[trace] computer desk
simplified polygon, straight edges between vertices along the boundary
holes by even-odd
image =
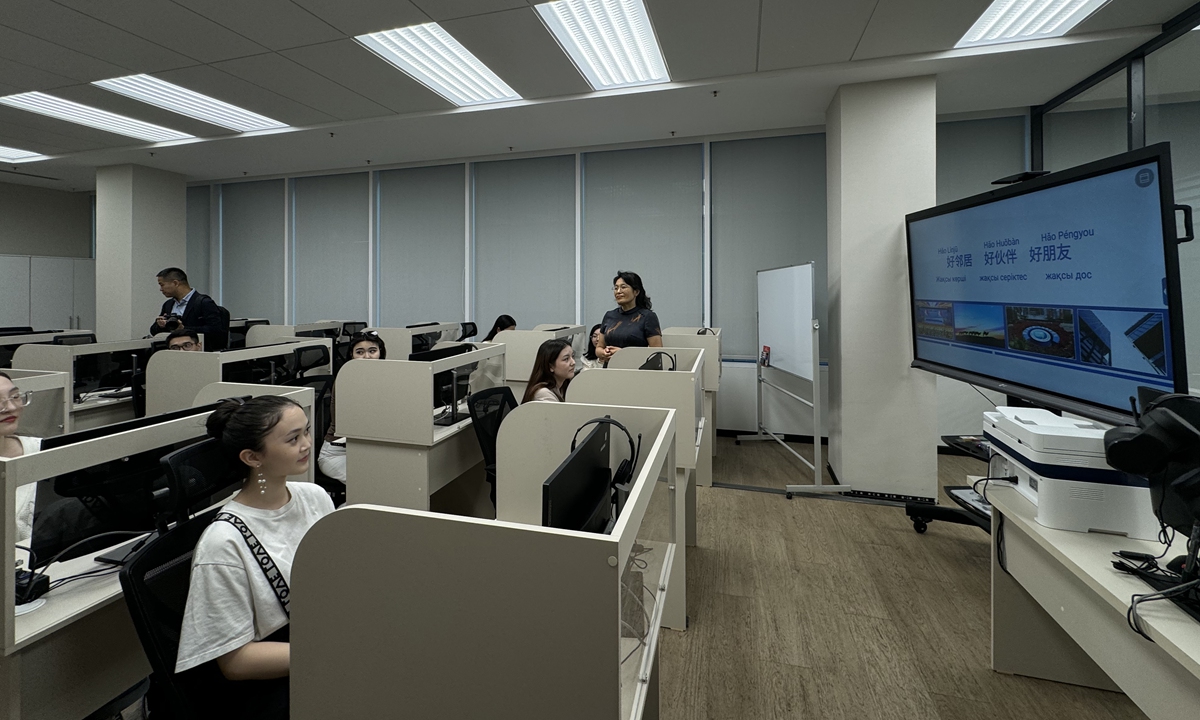
[[[674,347],[701,348],[705,350],[706,361],[703,374],[704,396],[704,413],[705,423],[701,449],[697,465],[696,486],[710,487],[712,483],[712,460],[716,453],[715,433],[717,427],[715,417],[717,399],[722,371],[721,328],[711,328],[712,332],[698,335],[699,327],[671,327],[663,330],[663,345]]]
[[[672,582],[676,588],[664,613],[664,626],[679,630],[687,630],[686,571],[686,546],[696,544],[696,469],[700,461],[704,428],[702,379],[706,351],[698,348],[641,348],[629,347],[617,353],[606,368],[583,371],[568,386],[566,399],[570,403],[580,403],[670,408],[676,412],[676,484],[682,491],[678,494],[680,524]],[[651,353],[662,351],[676,357],[676,371],[637,370]],[[613,444],[627,454],[627,443],[620,432],[612,434]],[[671,362],[664,358],[664,368]]]
[[[335,717],[383,718],[402,715],[407,720],[442,720],[446,718],[521,718],[589,720],[652,720],[659,716],[658,651],[660,616],[675,588],[670,571],[674,564],[674,411],[663,409],[531,402],[514,410],[501,425],[497,450],[497,498],[501,519],[490,520],[392,507],[349,505],[321,519],[308,531],[297,552],[291,575],[291,718],[313,720]],[[568,455],[574,429],[588,419],[609,414],[643,436],[643,449],[629,500],[609,535],[541,527],[541,485]]]
[[[986,494],[993,507],[992,558],[992,667],[997,671],[1125,693],[1151,720],[1172,720],[1192,714],[1200,704],[1200,624],[1166,599],[1138,606],[1146,631],[1155,642],[1147,642],[1127,625],[1126,612],[1132,595],[1154,592],[1140,580],[1111,567],[1112,551],[1131,550],[1158,555],[1165,549],[1158,543],[1096,533],[1081,533],[1046,528],[1036,522],[1036,507],[1014,488],[990,486]],[[1183,553],[1187,538],[1178,535],[1169,557]]]
[[[0,655],[0,720],[80,720],[140,682],[151,672],[123,599],[117,573],[77,580],[45,594],[45,605],[20,616],[15,616],[15,583],[13,572],[0,573],[0,621],[4,654]],[[15,546],[15,492],[17,487],[166,445],[205,437],[205,413],[10,459],[0,459],[0,513],[4,547]],[[209,404],[223,397],[266,394],[290,396],[311,412],[313,389],[213,383],[200,393],[195,405]],[[102,551],[48,567],[51,579],[107,567],[93,560]],[[311,468],[307,476],[292,480],[312,480]],[[119,538],[113,546],[122,544],[130,538]],[[17,549],[18,558],[26,554]]]
[[[106,354],[119,354],[126,351],[149,349],[155,340],[147,338],[139,340],[68,345],[27,344],[17,348],[13,358],[13,368],[20,369],[66,372],[70,374],[72,391],[74,392],[74,373],[75,359],[80,356]],[[72,405],[70,431],[93,428],[135,418],[135,414],[132,397],[114,398],[94,397]]]
[[[448,510],[469,514],[490,514],[480,448],[464,403],[460,407],[460,421],[450,427],[434,425],[433,375],[505,354],[505,346],[489,344],[463,354],[431,362],[390,359],[346,363],[335,382],[335,432],[347,439],[347,502],[429,510],[432,495],[454,483],[456,496]]]

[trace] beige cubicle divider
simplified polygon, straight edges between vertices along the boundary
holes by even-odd
[[[0,689],[0,720],[81,720],[144,679],[151,672],[132,623],[115,572],[84,578],[51,590],[42,598],[43,604],[16,616],[14,572],[0,573]],[[55,477],[158,448],[190,443],[204,438],[208,411],[193,415],[0,461],[0,540],[8,549],[16,545],[16,496],[18,487],[40,482],[52,482]],[[212,398],[282,392],[311,410],[311,388],[271,388],[267,386],[209,386]],[[94,560],[111,547],[81,557],[51,564],[46,571],[51,580],[111,568]],[[129,541],[129,536],[114,539],[113,547]],[[17,549],[18,560],[27,560],[27,553]]]
[[[347,500],[351,503],[369,503],[426,510],[432,508],[467,514],[492,514],[482,467],[482,455],[464,402],[459,405],[459,421],[449,426],[435,426],[434,375],[461,370],[470,373],[470,366],[495,357],[504,358],[505,346],[488,344],[473,351],[431,362],[388,360],[348,363],[342,368],[335,385],[337,433],[347,439]],[[435,493],[445,488],[445,504],[431,503]]]
[[[643,431],[643,458],[628,502],[609,535],[541,527],[539,523],[507,522],[369,505],[349,505],[322,519],[306,534],[297,553],[291,576],[291,716],[295,720],[402,717],[411,720],[458,718],[508,718],[526,720],[646,720],[659,717],[657,664],[660,617],[674,591],[671,569],[677,561],[671,530],[674,419],[672,410],[539,403],[518,408],[502,425],[500,443],[510,483],[540,484],[541,467],[556,467],[569,453],[570,435],[581,418],[610,414]],[[551,437],[542,434],[525,428],[551,428]],[[514,458],[538,460],[517,468]]]
[[[706,361],[703,375],[704,389],[704,410],[705,426],[702,441],[700,458],[697,468],[696,485],[707,487],[712,486],[712,460],[717,451],[715,436],[717,429],[716,415],[717,400],[723,364],[723,356],[721,346],[721,328],[706,329],[703,335],[696,334],[703,328],[694,327],[671,327],[663,330],[663,341],[665,346],[701,348],[705,350]]]
[[[585,331],[582,326],[574,325],[563,326],[549,325],[539,325],[535,330],[522,330],[502,331],[495,336],[494,342],[506,345],[505,357],[506,369],[505,382],[513,391],[518,403],[523,398],[539,347],[548,340],[561,338],[572,339]]]
[[[367,332],[373,332],[379,335],[386,345],[391,359],[405,360],[412,351],[412,336],[438,332],[440,339],[447,339],[456,340],[461,332],[461,324],[454,322],[436,322],[432,324],[415,327],[396,328],[374,327],[367,328]]]
[[[80,356],[109,354],[148,349],[153,345],[153,339],[146,339],[117,342],[92,343],[81,345],[62,345],[28,344],[20,346],[13,355],[13,369],[21,369],[65,372],[70,374],[73,393],[75,385],[75,359]],[[72,402],[70,429],[72,431],[101,426],[134,418],[135,414],[132,397],[114,398],[91,397],[81,402]]]
[[[70,423],[70,411],[72,406],[71,375],[65,372],[10,369],[2,371],[10,376],[15,386],[22,392],[33,392],[30,402],[23,410],[19,425],[20,434],[35,437],[46,437],[60,435],[69,431]]]
[[[293,325],[256,325],[249,328],[246,333],[246,347],[252,347],[272,344],[298,337],[298,333],[323,332],[335,330],[340,334],[343,325],[343,321],[321,321],[312,323]]]
[[[587,327],[571,323],[547,323],[534,326],[533,331],[552,332],[552,337],[569,339],[575,351],[577,359],[587,351]]]
[[[704,434],[702,379],[705,350],[693,348],[662,348],[676,359],[676,371],[660,371],[614,368],[620,363],[636,369],[656,348],[630,348],[623,349],[614,356],[608,369],[582,373],[573,380],[567,390],[567,401],[571,403],[596,403],[623,404],[639,407],[661,407],[676,410],[676,483],[680,488],[680,536],[676,554],[680,561],[674,569],[678,576],[674,581],[679,590],[672,597],[663,621],[673,629],[686,629],[686,597],[683,576],[686,570],[686,545],[696,545],[696,520],[695,471],[701,460],[701,444]],[[664,367],[670,367],[670,361],[664,361]]]
[[[299,338],[290,337],[273,344],[214,352],[194,352],[176,351],[155,353],[150,359],[146,372],[147,414],[157,414],[191,406],[197,394],[208,384],[224,381],[223,368],[227,365],[248,360],[279,358],[281,363],[294,356],[296,350],[306,347],[325,347],[332,353],[331,339]],[[321,374],[322,370],[318,368],[309,374]]]

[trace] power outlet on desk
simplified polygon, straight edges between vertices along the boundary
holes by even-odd
[[[16,586],[15,596],[19,604],[25,604],[36,600],[49,591],[49,579],[47,575],[18,569],[15,576]]]

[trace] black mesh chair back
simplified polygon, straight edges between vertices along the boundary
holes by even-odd
[[[475,432],[479,442],[484,460],[486,476],[491,487],[490,494],[493,505],[495,505],[496,465],[496,451],[498,432],[503,419],[518,406],[513,393],[508,385],[479,391],[469,396],[467,403]]]
[[[136,631],[152,670],[148,699],[156,718],[160,717],[175,720],[199,720],[210,717],[213,683],[224,681],[210,664],[179,674],[174,673],[189,585],[193,552],[203,531],[209,526],[220,508],[215,508],[177,525],[166,533],[151,540],[128,560],[119,573],[120,584]]]
[[[210,438],[174,452],[162,458],[161,463],[166,475],[171,511],[176,522],[184,522],[194,513],[201,511],[231,495],[243,479],[231,471],[218,439]]]
[[[465,322],[461,324],[461,334],[458,341],[461,342],[478,335],[478,327],[476,323],[472,322]]]
[[[300,378],[308,371],[321,367],[329,365],[331,360],[329,349],[324,346],[313,346],[309,347],[299,348],[295,350],[295,377]]]
[[[350,352],[351,346],[350,341],[347,339],[335,343],[333,347],[333,373],[335,377],[350,358]]]

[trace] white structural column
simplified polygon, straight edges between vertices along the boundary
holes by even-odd
[[[827,112],[829,359],[829,461],[839,481],[862,494],[935,499],[937,490],[936,441],[937,396],[934,375],[909,368],[912,358],[904,215],[936,204],[936,79],[930,76],[850,85],[839,88]]]
[[[144,337],[165,300],[157,290],[156,273],[167,267],[176,266],[186,269],[186,178],[181,175],[137,165],[104,166],[97,169],[96,224],[97,334],[100,341],[118,341]]]

